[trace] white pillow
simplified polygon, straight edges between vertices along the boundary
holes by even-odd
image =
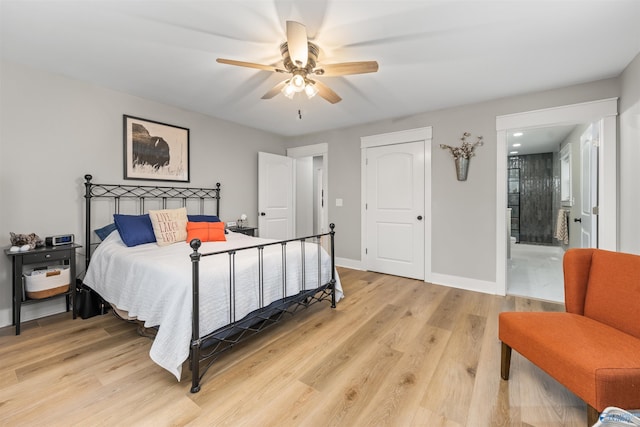
[[[149,214],[158,246],[165,246],[177,242],[186,241],[187,233],[187,224],[188,220],[186,207],[185,208],[158,210],[150,210]]]

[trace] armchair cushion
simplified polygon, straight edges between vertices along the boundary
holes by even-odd
[[[593,249],[583,249],[579,250],[568,250],[565,254],[563,260],[564,283],[565,297],[565,306],[567,312],[583,315],[587,288],[589,278]]]
[[[587,317],[570,313],[534,312],[504,312],[499,315],[499,337],[502,342],[515,349],[522,355],[594,407],[601,410],[615,402],[615,406],[631,409],[636,408],[640,405],[640,340],[614,328]]]
[[[636,255],[599,250],[593,253],[585,302],[584,315],[634,336],[640,339],[640,258]]]

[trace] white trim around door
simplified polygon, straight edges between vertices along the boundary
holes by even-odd
[[[431,159],[432,127],[420,128],[363,137],[361,139],[361,261],[366,259],[365,249],[367,248],[366,213],[366,204],[365,195],[367,194],[366,157],[366,152],[368,148],[378,147],[387,145],[400,144],[411,142],[424,141],[424,277],[424,281],[430,282],[432,272],[431,257],[432,225],[431,202]],[[363,263],[363,268],[367,267]]]
[[[598,247],[614,251],[618,250],[617,214],[618,210],[617,183],[617,110],[618,97],[601,100],[499,116],[496,117],[497,144],[496,207],[496,285],[495,294],[506,295],[507,285],[507,224],[505,212],[507,204],[507,132],[511,129],[520,129],[579,123],[601,122],[600,147],[598,163],[598,204],[599,208],[598,231]]]

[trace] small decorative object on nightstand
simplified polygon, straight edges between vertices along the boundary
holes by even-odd
[[[244,234],[248,236],[251,236],[255,237],[256,235],[257,228],[255,227],[251,227],[243,226],[245,227],[234,226],[230,226],[232,227],[228,227],[228,231],[235,232]]]
[[[5,254],[11,258],[12,262],[13,304],[13,323],[15,327],[16,335],[20,335],[20,327],[21,305],[39,302],[62,296],[66,296],[66,310],[69,311],[75,299],[76,257],[75,250],[82,246],[72,243],[58,246],[41,247],[25,251],[15,251],[5,250]],[[46,283],[43,288],[39,285],[50,280],[53,286],[50,290]],[[25,285],[28,279],[34,288],[29,289]],[[76,319],[75,304],[73,310],[73,318]],[[24,269],[30,265],[31,269]],[[68,287],[66,282],[68,277]]]
[[[246,227],[248,223],[246,214],[242,214],[238,220],[237,219],[237,224],[238,228],[242,228]]]

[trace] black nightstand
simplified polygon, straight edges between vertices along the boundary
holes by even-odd
[[[234,232],[241,233],[246,235],[255,237],[256,231],[257,231],[257,227],[240,227],[234,226],[232,227],[228,227],[228,230]]]
[[[21,306],[24,304],[30,304],[48,300],[62,296],[66,296],[66,312],[70,311],[71,306],[73,305],[73,318],[76,318],[75,306],[76,282],[76,257],[75,250],[83,246],[76,244],[69,244],[65,245],[50,247],[42,247],[27,251],[21,252],[11,252],[7,248],[4,253],[12,259],[13,305],[13,324],[15,325],[16,335],[20,335],[20,326]],[[23,287],[23,277],[24,271],[23,267],[30,265],[48,265],[51,264],[61,264],[69,267],[70,279],[69,290],[63,293],[40,299],[31,299],[26,296]]]

